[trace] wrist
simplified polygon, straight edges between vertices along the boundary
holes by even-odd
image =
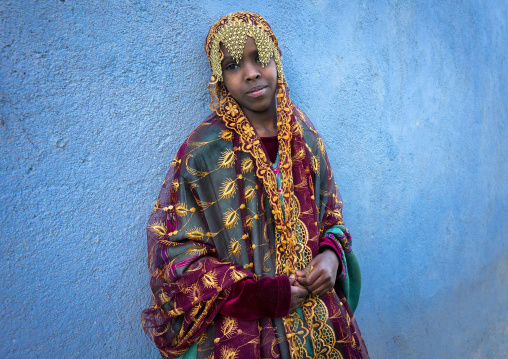
[[[339,269],[341,262],[341,261],[336,251],[332,248],[328,247],[324,247],[321,253],[321,255],[325,256],[324,260],[328,262],[327,263],[331,268],[335,269],[335,273]]]
[[[324,246],[322,250],[321,254],[325,254],[327,257],[334,258],[338,263],[339,259],[338,256],[336,252],[333,248],[326,246]]]

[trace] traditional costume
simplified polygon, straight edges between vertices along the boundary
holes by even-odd
[[[165,358],[190,357],[202,359],[209,358],[367,358],[368,354],[351,309],[356,307],[359,296],[360,273],[357,260],[351,249],[351,238],[342,220],[342,202],[336,186],[322,139],[303,112],[291,102],[283,72],[280,52],[276,38],[267,22],[257,14],[240,12],[224,16],[210,29],[205,46],[213,73],[210,85],[212,115],[197,127],[183,143],[171,165],[148,223],[148,254],[153,296],[151,305],[142,315],[143,327]],[[236,60],[240,59],[247,36],[255,40],[261,63],[265,65],[273,58],[277,68],[277,140],[260,138],[222,82],[220,43],[224,45]],[[340,262],[335,289],[320,297],[309,295],[298,310],[290,314],[291,292],[289,276],[302,269],[325,247],[334,249]]]

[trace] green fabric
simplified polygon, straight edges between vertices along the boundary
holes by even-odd
[[[312,344],[312,341],[309,335],[306,339],[305,344],[306,349],[310,356],[310,357],[314,357],[314,352]],[[306,322],[304,315],[301,307],[297,307],[296,311],[300,318],[305,324]]]
[[[338,282],[340,289],[348,302],[351,309],[354,312],[357,308],[360,296],[361,284],[361,273],[358,260],[353,251],[349,252],[344,252],[344,257],[343,264],[346,269],[346,276],[343,281]],[[336,225],[326,230],[326,233],[332,233],[337,239],[343,235],[345,227],[341,225]]]
[[[345,254],[347,265],[347,274],[346,278],[349,279],[347,283],[342,282],[338,285],[340,285],[342,291],[342,286],[347,284],[348,288],[348,296],[343,292],[353,312],[355,311],[358,305],[359,300],[360,296],[361,284],[361,273],[358,260],[353,251]]]
[[[195,359],[197,356],[197,342],[195,342],[185,353],[185,354],[178,358],[176,359]]]

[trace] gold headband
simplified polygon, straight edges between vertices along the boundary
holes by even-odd
[[[235,61],[239,62],[242,56],[246,41],[247,36],[253,38],[258,49],[259,57],[262,66],[266,66],[273,56],[277,69],[278,77],[285,82],[282,65],[282,60],[275,37],[268,24],[261,16],[251,13],[244,13],[240,12],[227,15],[214,24],[210,30],[205,45],[212,72],[218,81],[223,81],[222,68],[221,63],[223,55],[220,49],[221,42],[231,54]]]

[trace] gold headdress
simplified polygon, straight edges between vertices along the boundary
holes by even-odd
[[[223,55],[220,49],[220,44],[223,44],[237,62],[241,59],[247,36],[252,37],[254,40],[258,49],[260,62],[265,67],[273,56],[275,62],[279,78],[285,82],[282,65],[282,59],[277,40],[269,24],[258,14],[246,12],[236,12],[224,16],[215,23],[211,28],[207,36],[205,44],[205,48],[212,72],[212,79],[211,83],[222,82],[223,80],[221,63]]]

